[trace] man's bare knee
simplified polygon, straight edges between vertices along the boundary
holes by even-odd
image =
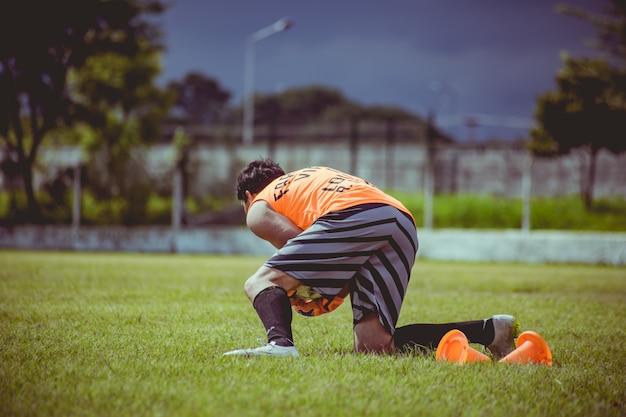
[[[386,353],[393,353],[394,350],[393,337],[382,325],[379,320],[377,314],[371,314],[367,316],[354,326],[354,347],[355,351],[365,353],[375,353],[379,354]]]
[[[256,296],[265,289],[274,286],[278,286],[283,288],[287,291],[297,288],[300,284],[299,281],[281,271],[275,269],[262,266],[244,283],[244,291],[250,300],[253,301]]]

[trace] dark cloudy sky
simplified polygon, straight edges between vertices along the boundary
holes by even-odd
[[[554,77],[562,65],[560,53],[566,51],[575,56],[595,56],[598,52],[585,45],[595,31],[589,23],[554,12],[554,0],[173,0],[173,5],[162,18],[167,49],[161,81],[180,80],[190,71],[199,71],[215,79],[233,95],[231,104],[241,103],[243,93],[245,43],[248,36],[285,16],[293,20],[293,27],[256,43],[255,87],[257,91],[269,92],[315,84],[338,88],[347,97],[366,105],[379,104],[399,106],[423,116],[432,108],[436,111],[438,121],[460,139],[468,137],[462,121],[473,115],[484,125],[475,131],[476,139],[487,139],[495,134],[508,139],[527,135],[527,128],[532,122],[537,96],[554,87]],[[609,0],[567,0],[563,2],[596,11],[609,4]],[[516,127],[494,128],[486,125],[507,125]]]

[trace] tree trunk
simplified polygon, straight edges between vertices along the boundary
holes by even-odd
[[[27,218],[30,223],[38,223],[42,221],[40,207],[35,197],[33,185],[33,178],[32,174],[33,162],[28,158],[23,158],[21,154],[19,163],[21,174],[24,184],[24,188],[27,199]]]
[[[583,197],[585,206],[588,210],[592,207],[593,201],[593,193],[595,181],[595,177],[597,161],[597,155],[600,150],[591,144],[590,158],[588,168],[587,176],[587,180],[584,187],[584,193]]]
[[[23,131],[19,122],[13,123],[14,132],[17,138],[17,142],[13,147],[19,157],[17,162],[20,175],[22,179],[27,200],[27,207],[26,218],[29,223],[39,223],[42,219],[40,208],[35,196],[33,184],[33,167],[38,146],[40,141],[40,137],[34,135],[30,154],[26,154],[24,147]]]
[[[17,89],[16,78],[8,59],[4,59],[0,62],[4,68],[7,79],[5,86],[10,89],[6,96],[9,100],[4,110],[9,112],[9,116],[6,121],[7,122],[6,143],[8,148],[16,152],[18,157],[17,162],[18,170],[24,184],[24,189],[27,199],[27,220],[31,222],[39,222],[41,219],[41,212],[34,194],[32,172],[34,161],[34,156],[39,144],[40,137],[33,136],[33,143],[31,153],[26,156],[24,141],[24,132],[20,115],[20,110],[19,95]],[[31,128],[33,132],[37,131],[35,122],[36,111],[31,107]],[[11,129],[15,136],[15,144],[9,138]]]

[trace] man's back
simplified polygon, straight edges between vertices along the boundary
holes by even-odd
[[[307,228],[320,217],[326,214],[363,204],[374,203],[387,204],[409,214],[408,210],[397,200],[383,192],[372,184],[362,179],[328,167],[310,167],[288,173],[274,180],[257,195],[252,203],[261,200],[265,201],[277,212],[287,217],[303,230]]]

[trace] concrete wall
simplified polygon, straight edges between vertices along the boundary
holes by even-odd
[[[170,227],[109,227],[105,228],[91,227],[74,228],[67,226],[20,226],[11,228],[0,228],[0,248],[47,250],[160,252],[183,253],[234,254],[269,256],[275,251],[270,244],[257,238],[244,227],[221,227],[182,229],[176,232]],[[418,230],[419,244],[418,258],[438,260],[502,262],[602,264],[626,266],[626,233],[588,233],[535,231],[527,232],[508,230],[502,231],[448,230]]]
[[[351,158],[356,158],[356,174],[384,189],[392,189],[400,191],[422,191],[426,163],[424,147],[417,143],[400,143],[392,147],[386,147],[383,140],[360,144],[357,155],[350,155],[347,139],[314,144],[296,144],[280,143],[273,157],[288,171],[314,165],[324,165],[350,172]],[[520,197],[525,158],[529,156],[525,150],[513,148],[470,148],[451,145],[438,148],[435,164],[436,175],[435,182],[436,191],[443,193],[460,193],[489,194],[510,197]],[[237,172],[243,165],[251,160],[268,155],[267,146],[260,144],[244,147],[230,147],[218,144],[210,145],[206,144],[195,147],[190,154],[190,162],[187,170],[190,176],[190,192],[194,195],[203,195],[221,190],[232,191]],[[536,196],[578,195],[589,161],[585,152],[575,152],[570,155],[552,159],[534,159],[531,168],[532,194]],[[595,189],[595,197],[618,196],[626,197],[626,153],[615,155],[603,150],[598,156]],[[156,145],[136,153],[133,162],[139,171],[147,173],[158,188],[171,188],[171,178],[176,158],[175,149],[169,145]],[[77,159],[76,152],[69,148],[49,148],[40,150],[39,165],[41,170],[36,173],[35,184],[39,185],[59,168],[72,165]]]
[[[0,248],[7,248],[45,250],[109,251],[151,252],[194,253],[269,255],[274,252],[270,243],[255,238],[245,227],[221,227],[182,229],[176,232],[171,227],[82,227],[78,229],[67,226],[17,226],[10,228],[0,228]]]
[[[174,233],[170,227],[113,227],[99,228],[82,226],[76,229],[64,226],[19,226],[0,229],[0,248],[192,253],[245,254],[270,255],[274,251],[270,245],[256,238],[243,227],[220,227],[184,229]],[[417,256],[427,259],[485,261],[595,263],[621,265],[626,263],[626,233],[599,233],[447,230],[422,230],[420,234],[420,250]],[[436,164],[438,192],[483,193],[513,197],[520,197],[526,152],[518,149],[465,149],[450,147],[439,149]],[[418,192],[422,190],[425,159],[424,149],[417,144],[399,144],[392,148],[370,143],[361,145],[357,154],[358,168],[356,173],[383,188]],[[192,190],[200,194],[210,194],[217,186],[232,191],[237,170],[246,162],[268,154],[264,145],[232,148],[218,145],[197,147],[192,154]],[[567,157],[550,160],[535,160],[532,167],[532,195],[569,195],[579,193],[582,171],[588,162],[582,154],[573,154]],[[348,171],[351,156],[344,141],[292,146],[281,143],[274,158],[287,170],[313,165],[327,165]],[[618,156],[603,151],[599,156],[596,189],[596,196],[626,196],[626,153]],[[172,146],[162,145],[144,150],[137,159],[154,180],[155,186],[162,184],[166,187],[171,185],[175,154]],[[39,182],[55,168],[74,165],[79,158],[73,149],[42,149],[39,167],[48,167],[37,176]]]

